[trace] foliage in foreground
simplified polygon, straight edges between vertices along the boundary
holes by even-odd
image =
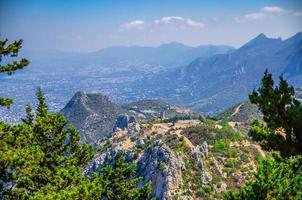
[[[15,41],[12,43],[8,44],[8,40],[6,39],[4,40],[0,40],[0,74],[3,73],[7,73],[7,75],[12,75],[14,71],[18,70],[23,68],[29,64],[29,62],[26,58],[25,60],[24,58],[19,61],[14,61],[11,63],[5,63],[3,64],[1,63],[4,56],[5,57],[6,56],[11,58],[19,56],[18,55],[19,51],[22,47],[22,42],[24,41],[20,40]],[[9,108],[13,102],[13,100],[9,98],[4,98],[0,97],[0,106],[5,106]]]
[[[287,158],[281,158],[276,155],[266,158],[259,162],[257,169],[257,173],[254,179],[250,180],[240,191],[235,191],[226,193],[225,199],[229,200],[242,199],[295,199],[302,199],[302,156],[298,156]]]
[[[122,153],[117,156],[113,166],[109,166],[103,169],[89,177],[84,177],[83,168],[87,166],[93,157],[93,150],[91,146],[79,143],[80,138],[80,134],[74,127],[69,125],[62,114],[55,114],[49,113],[41,89],[38,89],[37,96],[39,102],[35,116],[31,111],[30,107],[26,108],[26,116],[21,124],[13,125],[0,122],[0,198],[9,199],[97,199],[101,198],[114,199],[147,199],[150,195],[151,189],[149,183],[139,188],[137,186],[140,179],[136,176],[133,165],[126,163]]]
[[[294,97],[294,89],[284,80],[282,76],[280,78],[279,87],[274,88],[274,82],[271,75],[266,72],[262,80],[262,85],[258,90],[253,92],[250,96],[251,102],[257,105],[264,115],[265,125],[258,120],[254,120],[251,125],[250,133],[253,139],[259,142],[266,149],[279,151],[279,153],[273,153],[272,156],[262,160],[258,165],[256,176],[238,191],[230,191],[225,194],[225,199],[229,200],[234,199],[302,199],[302,122],[302,105]]]
[[[260,135],[256,134],[260,132],[251,130],[252,135],[255,140],[261,142],[264,146],[270,150],[277,150],[284,156],[298,155],[302,153],[302,104],[297,100],[294,97],[295,92],[293,87],[288,85],[287,81],[280,75],[279,86],[274,88],[274,82],[271,74],[266,71],[262,80],[262,84],[260,88],[249,96],[251,103],[255,103],[264,115],[263,119],[266,123],[267,128],[263,127]]]

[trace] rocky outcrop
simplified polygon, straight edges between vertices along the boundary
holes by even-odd
[[[127,115],[119,115],[116,120],[115,126],[115,130],[117,128],[123,129],[128,128],[129,118],[129,116]]]
[[[138,171],[139,175],[143,177],[143,179],[141,183],[145,183],[151,181],[153,188],[153,195],[158,199],[168,200],[173,199],[173,195],[181,193],[180,188],[181,182],[182,180],[181,175],[182,171],[185,167],[181,154],[176,154],[167,146],[163,144],[158,145],[149,149],[144,153],[142,157],[138,163]]]

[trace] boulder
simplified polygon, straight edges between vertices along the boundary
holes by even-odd
[[[115,126],[115,130],[117,128],[123,129],[128,128],[129,118],[130,117],[126,114],[124,115],[119,115],[116,120]]]

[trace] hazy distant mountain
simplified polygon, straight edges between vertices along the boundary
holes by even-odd
[[[276,77],[283,73],[290,83],[296,86],[302,86],[302,34],[301,32],[286,40],[268,38],[262,33],[238,49],[225,54],[221,54],[215,55],[206,59],[202,58],[196,59],[187,66],[177,70],[151,77],[147,80],[136,84],[140,84],[139,89],[147,90],[146,96],[157,96],[162,97],[171,102],[205,112],[215,112],[240,102],[245,99],[252,89],[258,86],[266,68],[276,76]],[[153,88],[152,92],[149,91]]]
[[[172,42],[173,43],[164,44],[157,47],[143,47],[139,46],[121,47],[112,47],[106,48],[96,52],[90,54],[86,54],[86,59],[93,60],[104,64],[109,63],[130,63],[133,65],[147,64],[150,65],[162,65],[166,67],[176,67],[186,65],[194,59],[198,57],[205,58],[216,54],[225,53],[233,49],[233,47],[222,45],[205,45],[194,47],[186,46],[180,43]]]
[[[186,46],[180,43],[174,42],[164,44],[157,47],[131,46],[115,46],[102,49],[94,52],[88,53],[68,52],[64,52],[52,50],[46,51],[27,51],[23,54],[30,59],[40,64],[51,61],[56,64],[69,64],[74,66],[77,65],[113,65],[116,67],[128,65],[135,66],[142,66],[146,65],[150,66],[159,65],[165,67],[177,67],[189,64],[194,59],[199,57],[204,58],[215,55],[216,54],[225,53],[235,48],[230,46],[222,45],[203,45],[196,47]]]

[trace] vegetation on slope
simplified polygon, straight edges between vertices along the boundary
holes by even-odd
[[[252,138],[260,143],[265,148],[274,151],[278,151],[259,163],[255,177],[238,191],[229,192],[225,194],[225,199],[302,199],[302,169],[301,171],[302,161],[301,148],[302,143],[301,139],[302,135],[302,106],[300,102],[294,98],[294,91],[293,87],[289,86],[282,76],[280,78],[279,86],[274,88],[274,82],[271,75],[266,71],[263,78],[261,87],[250,95],[251,102],[257,105],[264,115],[263,119],[267,123],[264,124],[257,120],[252,123],[251,132]]]

